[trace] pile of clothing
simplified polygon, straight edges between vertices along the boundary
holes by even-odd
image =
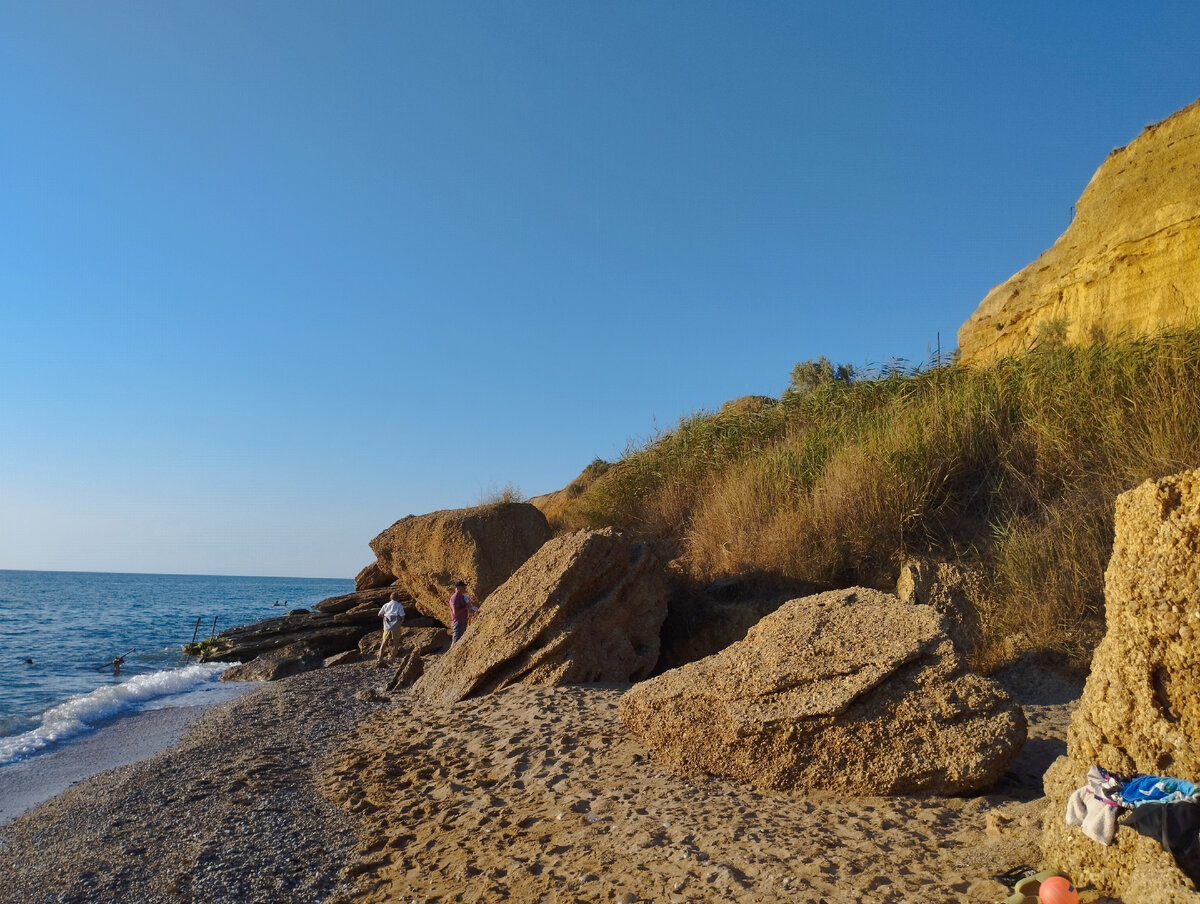
[[[1200,791],[1194,783],[1178,778],[1145,775],[1123,776],[1112,774],[1098,766],[1092,766],[1087,773],[1087,784],[1076,790],[1067,801],[1066,824],[1080,827],[1089,838],[1106,845],[1112,842],[1119,825],[1132,828],[1141,834],[1160,842],[1162,848],[1172,854],[1178,866],[1200,888]]]

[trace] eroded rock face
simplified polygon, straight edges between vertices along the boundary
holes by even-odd
[[[454,581],[464,580],[472,597],[477,603],[484,600],[550,538],[551,531],[544,515],[529,503],[501,503],[473,508],[442,511],[401,519],[370,542],[380,569],[396,576],[397,585],[411,596],[418,611],[445,624],[449,623],[448,600]]]
[[[864,588],[853,588],[792,600],[758,622],[743,639],[718,654],[664,673],[631,689],[621,700],[620,717],[662,761],[681,772],[720,775],[771,789],[825,789],[852,795],[927,793],[950,794],[983,788],[995,783],[1024,741],[1027,727],[1022,712],[998,684],[969,672],[933,607],[901,604],[895,596]]]
[[[1146,483],[1116,499],[1114,548],[1105,577],[1107,633],[1096,649],[1085,688],[1068,733],[1068,752],[1046,772],[1047,808],[1042,846],[1049,862],[1069,872],[1080,883],[1091,883],[1105,893],[1132,901],[1196,902],[1196,893],[1159,844],[1127,828],[1119,828],[1113,846],[1103,847],[1064,823],[1066,803],[1072,791],[1084,784],[1088,768],[1095,763],[1111,772],[1168,775],[1200,783],[1200,469]],[[1147,887],[1160,889],[1153,898],[1139,896]]]
[[[978,572],[954,563],[910,558],[902,564],[895,594],[904,603],[931,606],[947,620],[947,631],[962,652],[969,652],[978,641],[980,629],[977,611],[972,601],[972,590],[980,584],[981,576]]]
[[[1026,350],[1053,321],[1062,321],[1067,342],[1088,343],[1098,338],[1154,334],[1169,326],[1185,326],[1200,317],[1200,296],[1192,288],[1200,284],[1200,105],[1200,101],[1146,130],[1126,147],[1114,150],[1093,177],[1077,203],[1075,219],[1054,245],[1033,263],[991,291],[957,334],[963,363],[982,364]]]
[[[659,656],[659,633],[666,614],[668,592],[665,572],[647,548],[610,529],[565,535],[550,541],[488,597],[486,604],[474,618],[463,639],[431,666],[414,689],[431,700],[450,703],[515,684],[554,686],[563,684],[638,680],[650,674]]]

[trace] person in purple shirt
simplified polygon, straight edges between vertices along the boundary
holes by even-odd
[[[469,621],[470,614],[478,611],[477,607],[473,606],[469,597],[466,592],[466,583],[460,580],[455,583],[453,592],[449,601],[451,616],[452,638],[451,643],[457,642],[463,636]]]

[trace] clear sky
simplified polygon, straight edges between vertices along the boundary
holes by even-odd
[[[1188,2],[730,2],[623,0],[348,2],[0,1],[0,568],[350,577],[373,558],[367,542],[403,515],[475,504],[510,483],[528,496],[562,488],[595,457],[611,458],[685,416],[746,394],[779,395],[795,362],[824,355],[839,363],[920,362],[954,336],[988,290],[1036,258],[1069,224],[1073,203],[1108,152],[1200,96],[1200,3]]]

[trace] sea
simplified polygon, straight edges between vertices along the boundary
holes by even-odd
[[[354,592],[353,579],[328,579],[20,571],[0,569],[0,768],[79,740],[114,718],[150,709],[222,702],[245,690],[236,683],[219,683],[219,675],[228,665],[196,662],[183,655],[183,645],[229,628],[312,607],[325,598]],[[118,674],[112,665],[116,658],[123,658]]]

